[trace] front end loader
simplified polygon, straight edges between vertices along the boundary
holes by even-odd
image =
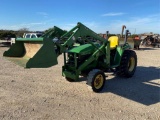
[[[8,59],[26,68],[43,68],[50,67],[54,65],[58,64],[57,59],[57,57],[65,51],[74,47],[80,46],[81,45],[86,44],[86,39],[89,38],[92,42],[96,41],[90,36],[83,36],[85,32],[86,31],[87,31],[86,27],[85,27],[80,23],[79,22],[76,26],[69,31],[68,32],[64,31],[59,28],[55,26],[54,28],[50,30],[45,34],[39,38],[17,38],[15,42],[16,43],[12,45],[9,50],[4,52],[3,56],[4,56]]]

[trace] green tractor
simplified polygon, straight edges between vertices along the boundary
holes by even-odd
[[[112,71],[119,76],[127,77],[132,77],[135,72],[137,64],[137,57],[136,53],[132,50],[130,45],[128,44],[127,40],[129,33],[127,29],[125,35],[124,44],[119,44],[119,39],[123,39],[116,36],[112,36],[106,39],[100,36],[81,23],[80,22],[73,28],[67,32],[55,29],[53,33],[55,34],[54,37],[48,37],[48,34],[39,39],[34,41],[27,39],[17,39],[16,44],[9,49],[9,50],[4,53],[4,56],[17,60],[20,56],[20,59],[25,57],[26,52],[24,48],[24,44],[30,44],[30,42],[35,44],[39,42],[43,41],[43,46],[39,49],[37,53],[30,57],[25,61],[26,68],[35,68],[33,67],[42,68],[49,67],[58,64],[57,57],[63,53],[64,59],[64,66],[62,66],[62,75],[69,81],[78,81],[80,76],[87,76],[87,84],[91,87],[94,92],[99,92],[103,89],[105,82],[105,75],[104,73],[108,71]],[[107,32],[107,37],[110,32]],[[60,35],[57,37],[55,36]]]
[[[109,71],[109,70],[115,72],[118,76],[127,77],[132,77],[134,74],[136,69],[137,63],[137,56],[135,52],[136,51],[131,50],[131,46],[127,43],[127,39],[129,32],[130,31],[126,30],[125,36],[123,44],[119,44],[118,39],[120,39],[116,36],[111,36],[110,38],[104,39],[88,28],[80,23],[79,23],[82,29],[83,28],[80,36],[86,36],[85,40],[87,44],[81,45],[65,51],[63,54],[64,54],[64,65],[62,68],[62,75],[69,81],[77,81],[79,80],[79,76],[87,76],[87,84],[91,87],[94,92],[99,92],[103,89],[105,82],[105,76],[104,72]],[[108,37],[108,33],[107,31],[107,35]]]

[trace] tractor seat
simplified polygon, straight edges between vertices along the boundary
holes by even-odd
[[[118,47],[118,37],[116,36],[112,36],[110,37],[109,37],[108,41],[110,41],[110,49],[115,49],[116,47],[117,45]]]

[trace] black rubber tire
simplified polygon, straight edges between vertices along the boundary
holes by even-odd
[[[89,72],[87,79],[87,83],[90,87],[91,85],[92,90],[95,92],[100,92],[103,88],[105,84],[105,76],[104,72],[98,69],[93,69],[93,70]],[[100,86],[95,86],[95,84],[99,85]]]
[[[133,76],[135,72],[137,64],[137,56],[135,52],[136,51],[130,50],[125,50],[121,59],[121,61],[120,66],[116,68],[117,72],[116,72],[118,76],[123,77],[127,77],[128,78]]]

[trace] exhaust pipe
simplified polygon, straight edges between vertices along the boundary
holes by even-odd
[[[126,26],[124,24],[122,27],[121,38],[123,38],[123,34],[125,28],[126,30]]]

